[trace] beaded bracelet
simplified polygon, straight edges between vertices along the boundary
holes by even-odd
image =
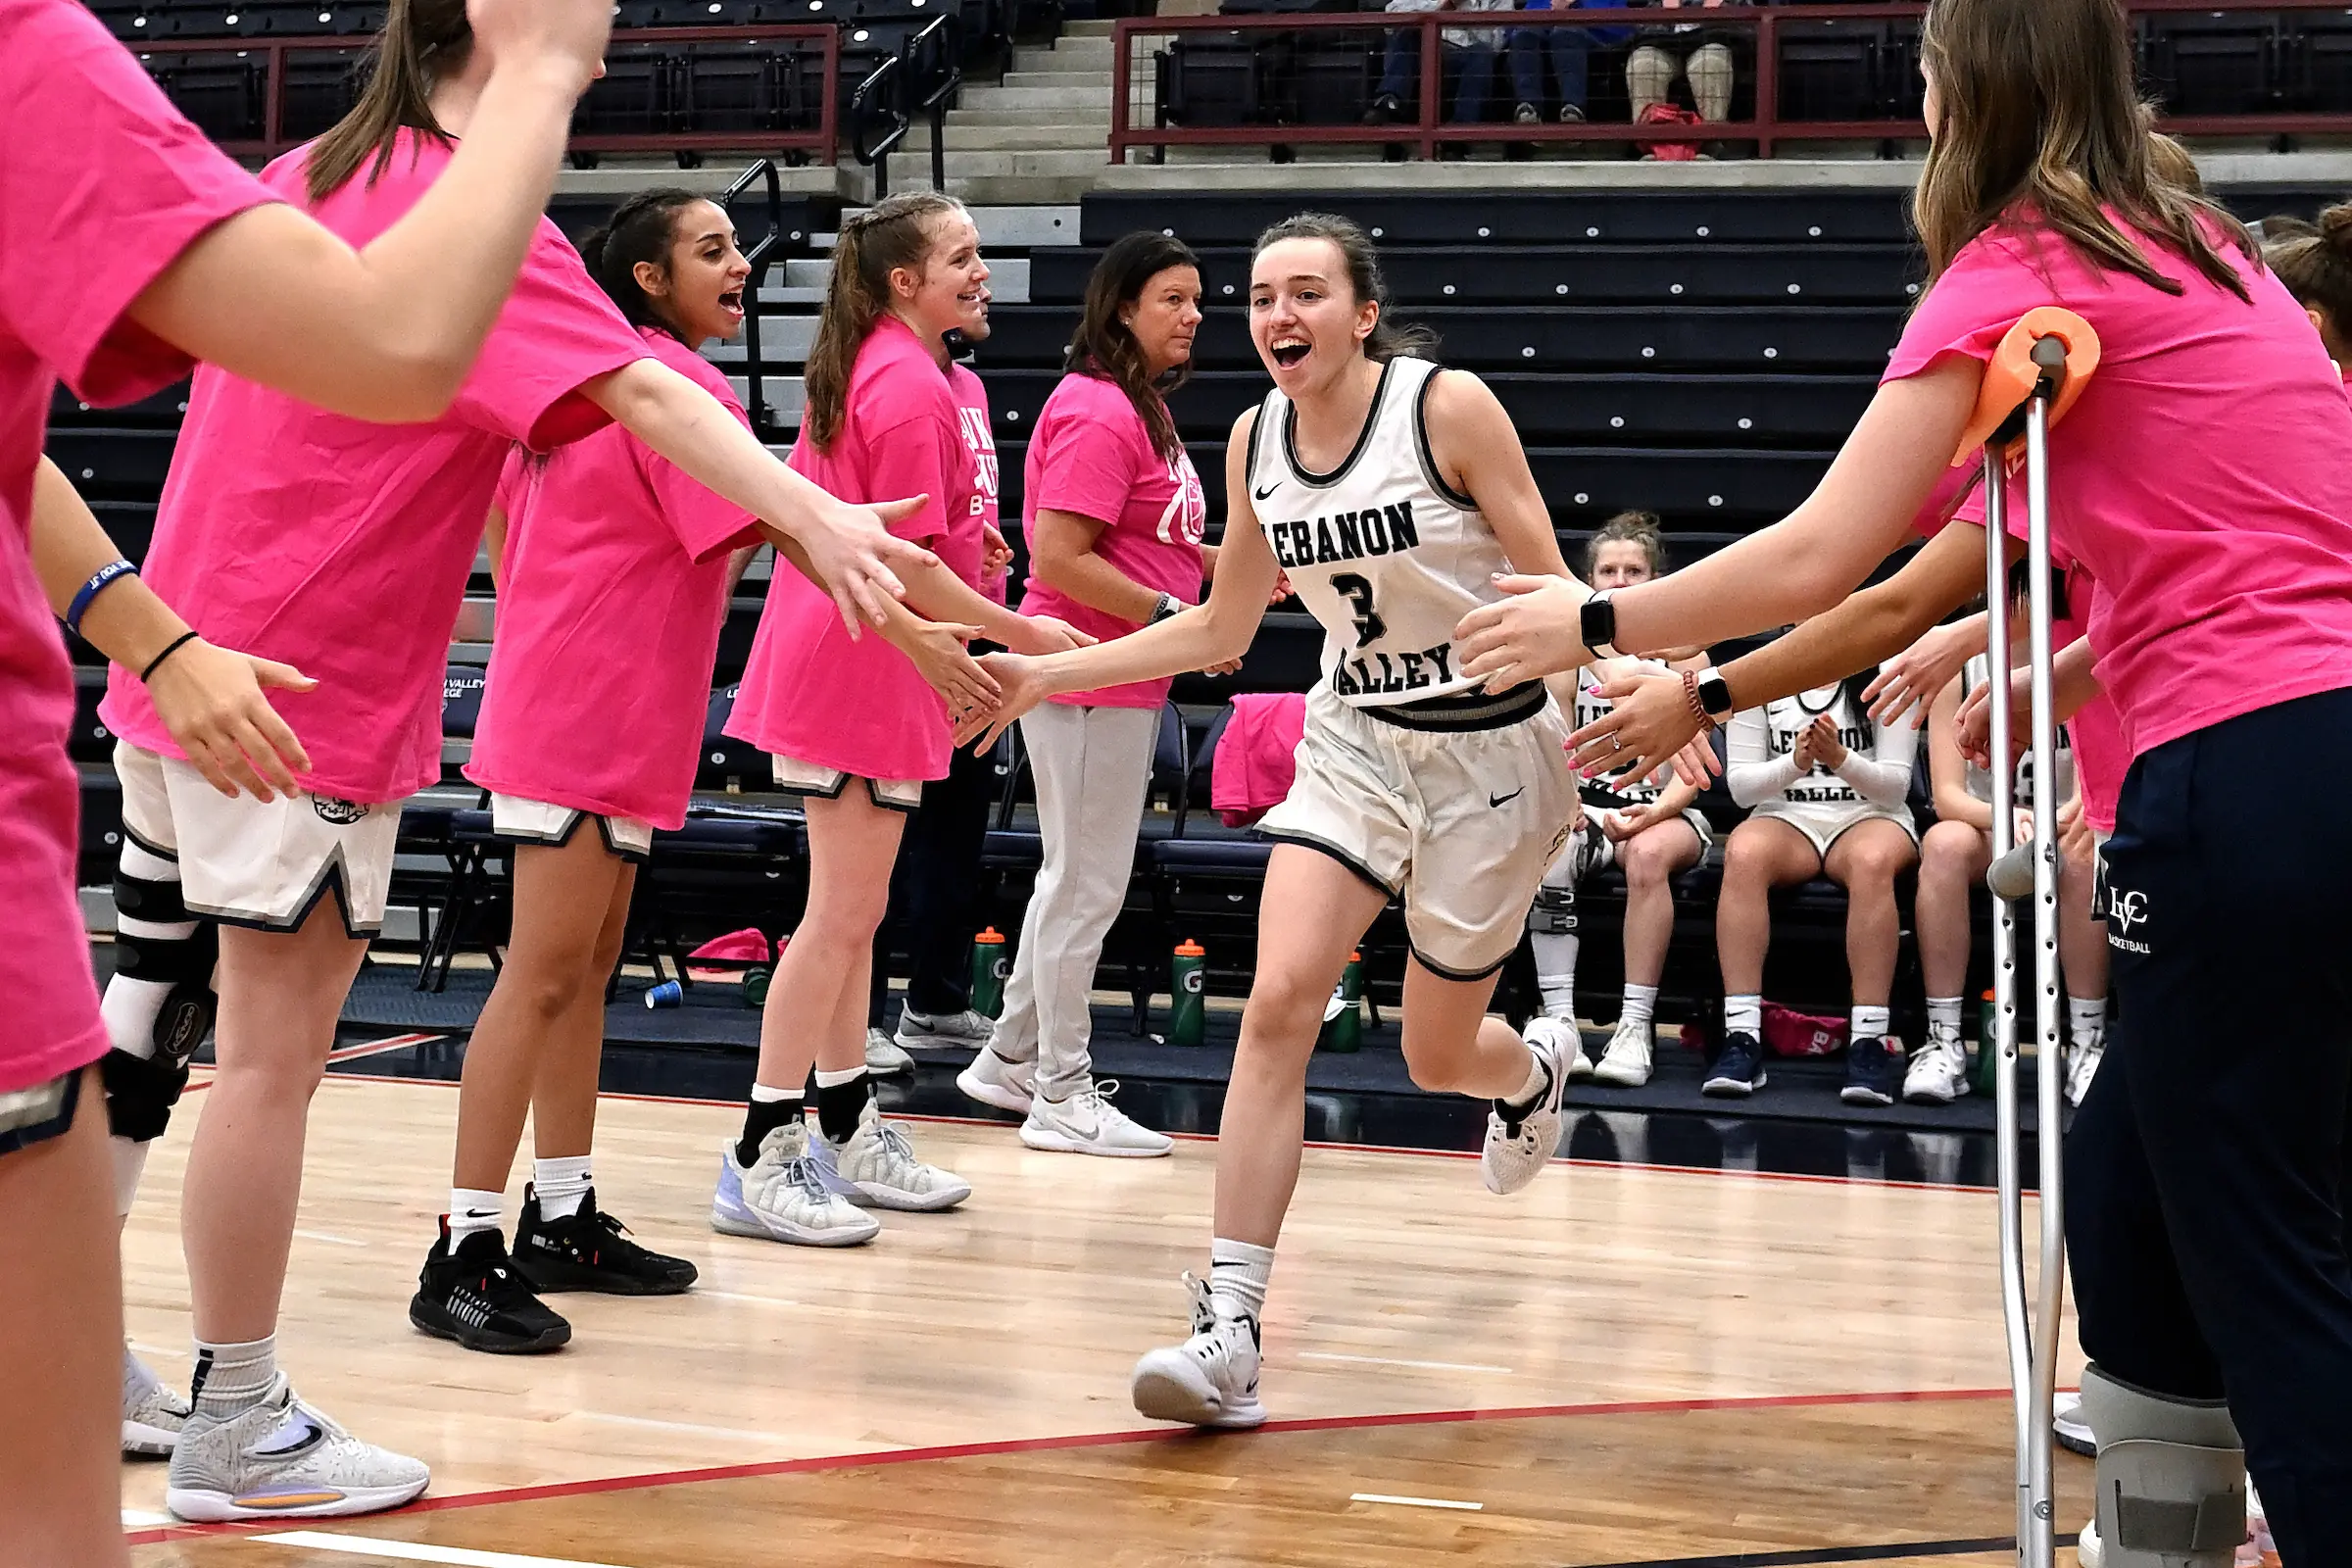
[[[1687,669],[1680,672],[1688,705],[1700,726],[1700,734],[1711,733],[1716,727],[1716,720],[1706,710],[1698,690],[1698,677],[1695,671]]]

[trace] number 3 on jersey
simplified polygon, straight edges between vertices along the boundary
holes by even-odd
[[[1354,573],[1336,573],[1330,579],[1333,589],[1351,602],[1353,620],[1357,635],[1355,647],[1361,649],[1386,636],[1386,624],[1375,611],[1372,585],[1364,576]]]

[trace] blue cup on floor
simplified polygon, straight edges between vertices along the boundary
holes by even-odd
[[[674,1008],[682,1006],[682,986],[677,980],[662,981],[644,993],[644,1004],[648,1009]]]

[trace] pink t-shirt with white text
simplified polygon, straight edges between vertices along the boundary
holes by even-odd
[[[2352,408],[2306,316],[2276,278],[2226,245],[2223,253],[2253,293],[2250,306],[2152,242],[2142,246],[2157,270],[2183,285],[2175,297],[2125,273],[2096,271],[2056,237],[2005,226],[1973,239],[1921,303],[1891,360],[1885,379],[1912,377],[1954,353],[1984,363],[2026,311],[2053,303],[2077,312],[2099,332],[2103,355],[2096,373],[2049,441],[2052,545],[2098,580],[2086,632],[2134,755],[2259,708],[2352,685]],[[2022,524],[2026,509],[2022,480],[2012,477],[2008,511]],[[1983,520],[1981,496],[1960,515]]]
[[[990,410],[983,384],[970,368],[952,362],[947,371],[952,393],[957,405],[961,431],[973,458],[975,488],[968,508],[987,526],[1000,528],[1001,468],[992,431]],[[1007,602],[1008,566],[986,572],[977,590],[1001,606]]]
[[[492,657],[466,778],[494,792],[673,829],[682,826],[696,769],[716,648],[727,604],[730,552],[760,542],[757,518],[685,475],[625,428],[611,426],[540,460],[518,447],[511,453],[497,499],[509,521]],[[646,327],[641,333],[656,357],[702,385],[749,425],[725,376],[664,330]]]
[[[542,452],[601,429],[608,416],[576,389],[649,354],[554,224],[542,219],[515,286],[452,408],[433,421],[383,426],[329,413],[210,368],[198,371],[143,570],[147,582],[212,642],[293,664],[319,682],[315,692],[269,694],[313,760],[300,782],[314,794],[368,804],[398,801],[440,777],[440,706],[449,643],[500,471],[513,443]],[[404,128],[385,172],[370,186],[368,166],[313,210],[319,222],[355,246],[368,243],[409,211],[454,155],[454,148]],[[136,746],[177,757],[139,683],[116,670],[102,711],[116,732]],[[307,146],[270,164],[263,181],[289,200],[302,201]]]
[[[1206,512],[1201,482],[1186,451],[1164,459],[1154,449],[1142,416],[1116,382],[1087,373],[1069,373],[1058,383],[1041,412],[1025,462],[1025,515],[1034,541],[1035,519],[1040,509],[1075,514],[1103,523],[1093,552],[1143,587],[1192,606],[1200,600],[1202,540]],[[1039,580],[1033,570],[1024,596],[1023,613],[1054,615],[1103,641],[1130,634],[1143,624],[1086,606]],[[1172,681],[1164,678],[1054,697],[1053,701],[1073,705],[1157,709],[1165,700]]]
[[[868,627],[853,642],[831,599],[795,573],[781,572],[773,579],[726,733],[779,756],[871,780],[926,780],[946,777],[952,751],[947,709],[906,658]],[[919,511],[891,524],[893,533],[929,547],[962,581],[977,587],[981,579],[982,520],[989,509],[956,396],[930,349],[901,319],[885,315],[856,356],[846,400],[846,416],[829,449],[818,451],[804,430],[790,457],[792,466],[840,499],[869,504],[925,495]]]
[[[219,221],[273,198],[174,111],[124,49],[74,0],[0,0],[0,988],[11,1013],[0,1033],[0,1094],[38,1085],[86,1065],[107,1052],[76,890],[78,781],[66,748],[75,701],[64,641],[28,554],[32,484],[53,387],[61,375],[84,402],[109,405],[138,400],[186,375],[190,360],[126,318],[128,306],[189,245]]]

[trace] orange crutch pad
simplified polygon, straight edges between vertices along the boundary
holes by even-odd
[[[2027,313],[2005,335],[1986,364],[1978,401],[1952,465],[1981,462],[1984,447],[1998,440],[2004,459],[2013,459],[2023,438],[2022,410],[2045,374],[2056,374],[2057,383],[2047,418],[2052,428],[2062,419],[2086,385],[2101,357],[2098,334],[2083,318],[2062,307],[2044,306]],[[2046,338],[2063,345],[2064,364],[2048,368],[2036,363],[2035,347]]]

